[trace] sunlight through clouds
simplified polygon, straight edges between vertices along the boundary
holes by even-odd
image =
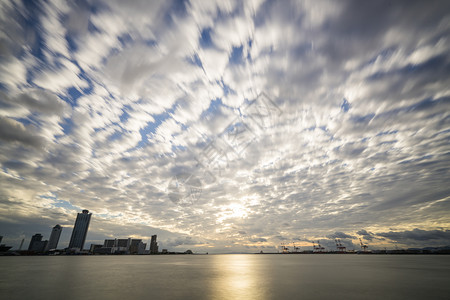
[[[298,241],[307,244],[319,238],[331,243],[333,231],[346,235],[347,243],[357,243],[360,236],[381,247],[395,243],[420,247],[427,233],[437,238],[426,240],[434,245],[450,244],[445,230],[450,227],[449,206],[450,75],[449,4],[445,1],[394,1],[388,8],[380,2],[342,1],[180,1],[82,1],[4,2],[0,3],[0,224],[13,243],[19,244],[23,232],[31,236],[36,228],[49,228],[57,223],[69,226],[74,212],[87,208],[93,213],[92,244],[108,236],[146,236],[157,230],[162,245],[202,250],[255,252],[260,246],[275,251],[282,241]],[[29,224],[19,230],[18,224]]]

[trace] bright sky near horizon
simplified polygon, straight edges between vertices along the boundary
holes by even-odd
[[[450,1],[266,1],[262,0],[244,1],[93,1],[0,1],[0,235],[4,236],[3,242],[16,247],[24,237],[27,242],[34,233],[42,233],[47,240],[55,223],[64,226],[60,247],[67,246],[76,213],[87,208],[93,215],[86,243],[100,243],[107,238],[139,237],[146,240],[157,233],[161,248],[212,252],[273,251],[282,243],[295,242],[306,250],[313,240],[333,249],[335,237],[351,248],[358,249],[359,237],[372,248],[443,246],[450,245]]]

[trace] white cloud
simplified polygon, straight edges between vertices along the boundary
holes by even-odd
[[[26,16],[26,6],[1,6],[1,13],[13,15],[8,22],[2,18],[1,51],[5,54],[1,64],[1,148],[0,220],[14,227],[10,212],[25,220],[34,220],[45,209],[64,222],[72,219],[76,209],[87,208],[94,212],[93,241],[115,233],[148,237],[146,229],[161,232],[168,246],[244,251],[250,247],[275,247],[282,240],[305,236],[305,241],[339,233],[354,236],[363,229],[393,237],[413,236],[448,227],[448,177],[449,99],[447,17],[432,5],[416,3],[406,6],[398,2],[388,11],[377,3],[311,1],[293,2],[192,1],[174,10],[176,3],[137,1],[124,5],[119,0],[94,8],[58,3],[45,7],[33,29],[21,23],[18,15]],[[202,182],[202,194],[190,207],[178,206],[168,197],[168,186],[174,175],[190,172]],[[222,138],[231,122],[245,122],[252,140],[241,149],[235,144],[227,148]],[[279,108],[281,113],[272,115],[259,103],[257,112],[243,108],[264,91]],[[221,146],[217,162],[207,147],[215,138]],[[258,117],[272,117],[269,127],[261,128]],[[243,49],[241,58],[232,57],[239,46]],[[64,200],[68,208],[57,208]]]
[[[1,76],[0,74],[0,79],[2,83],[11,88],[24,84],[26,81],[26,67],[16,58],[10,58],[10,60],[2,63],[0,66]]]
[[[88,83],[80,77],[80,71],[76,65],[67,60],[61,60],[62,68],[51,68],[37,72],[34,82],[36,84],[40,87],[49,91],[61,94],[65,93],[65,90],[73,86],[74,87],[80,89],[88,87]]]
[[[199,56],[202,63],[204,69],[210,81],[220,80],[223,75],[226,66],[227,66],[229,58],[229,53],[223,51],[212,49],[203,49],[199,51]]]

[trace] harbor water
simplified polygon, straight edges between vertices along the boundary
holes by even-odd
[[[234,254],[232,255],[172,255],[142,256],[42,256],[0,257],[3,274],[0,278],[0,294],[2,299],[182,299],[377,299],[449,299],[450,291],[450,255],[282,255]]]

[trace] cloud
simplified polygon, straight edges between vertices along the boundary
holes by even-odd
[[[402,231],[393,231],[377,233],[376,235],[390,239],[397,242],[405,243],[405,244],[411,241],[415,242],[434,241],[438,241],[442,243],[450,243],[450,230],[423,230],[416,228],[412,230]]]
[[[43,143],[42,139],[36,136],[29,132],[23,124],[19,122],[9,118],[4,117],[0,117],[0,139],[7,142],[17,142],[28,146],[32,146],[38,148],[42,147]]]
[[[328,238],[333,239],[339,238],[342,239],[354,239],[355,237],[351,235],[347,234],[343,232],[336,232],[332,234],[327,236]]]
[[[55,93],[63,94],[65,90],[71,87],[78,89],[88,88],[89,84],[80,76],[80,71],[78,67],[70,61],[66,60],[60,60],[61,67],[53,67],[43,68],[38,71],[34,73],[35,77],[34,83],[38,86],[48,91],[51,91]]]
[[[365,231],[367,230],[362,229],[358,231],[357,230],[356,234],[364,236],[363,237],[363,239],[370,241],[372,241],[375,237],[374,233],[370,232]]]
[[[192,246],[202,244],[204,243],[195,240],[190,237],[183,237],[185,238],[180,237],[173,240],[168,239],[170,240],[164,242],[164,245],[168,247],[188,246]]]
[[[250,242],[255,243],[267,242],[267,239],[265,238],[253,238],[249,240]]]
[[[169,247],[202,245],[215,251],[244,251],[254,242],[272,248],[282,241],[323,239],[323,244],[333,248],[335,238],[343,239],[349,248],[357,235],[374,244],[397,239],[411,244],[439,242],[433,239],[413,239],[411,233],[443,231],[449,226],[449,153],[449,40],[445,1],[408,1],[361,3],[357,1],[250,1],[243,3],[236,1],[139,1],[124,5],[119,1],[84,3],[15,4],[5,1],[1,6],[0,71],[0,219],[13,225],[14,214],[31,217],[53,209],[70,221],[79,209],[87,208],[94,212],[96,226],[109,234],[148,236],[137,227],[164,231],[161,242]],[[193,174],[201,183],[201,194],[188,206],[178,206],[169,197],[169,183],[180,173]],[[272,115],[263,104],[257,111],[247,108],[262,92],[269,97],[279,110]],[[102,231],[93,228],[93,240],[101,240]],[[216,141],[220,151],[211,153],[211,141]],[[54,227],[51,217],[41,224]]]
[[[1,101],[3,109],[3,114],[8,114],[9,115],[13,114],[18,117],[25,117],[32,114],[37,113],[45,115],[54,115],[63,116],[64,112],[67,108],[67,104],[52,93],[45,91],[35,89],[37,90],[27,90],[27,92],[21,93],[11,98],[4,94],[3,93]],[[23,113],[16,113],[14,112],[19,112],[19,111]]]
[[[1,72],[0,79],[3,84],[7,86],[14,87],[18,85],[23,83],[26,79],[26,69],[23,65],[18,59],[14,58],[10,58],[9,62],[3,62],[0,68]]]

